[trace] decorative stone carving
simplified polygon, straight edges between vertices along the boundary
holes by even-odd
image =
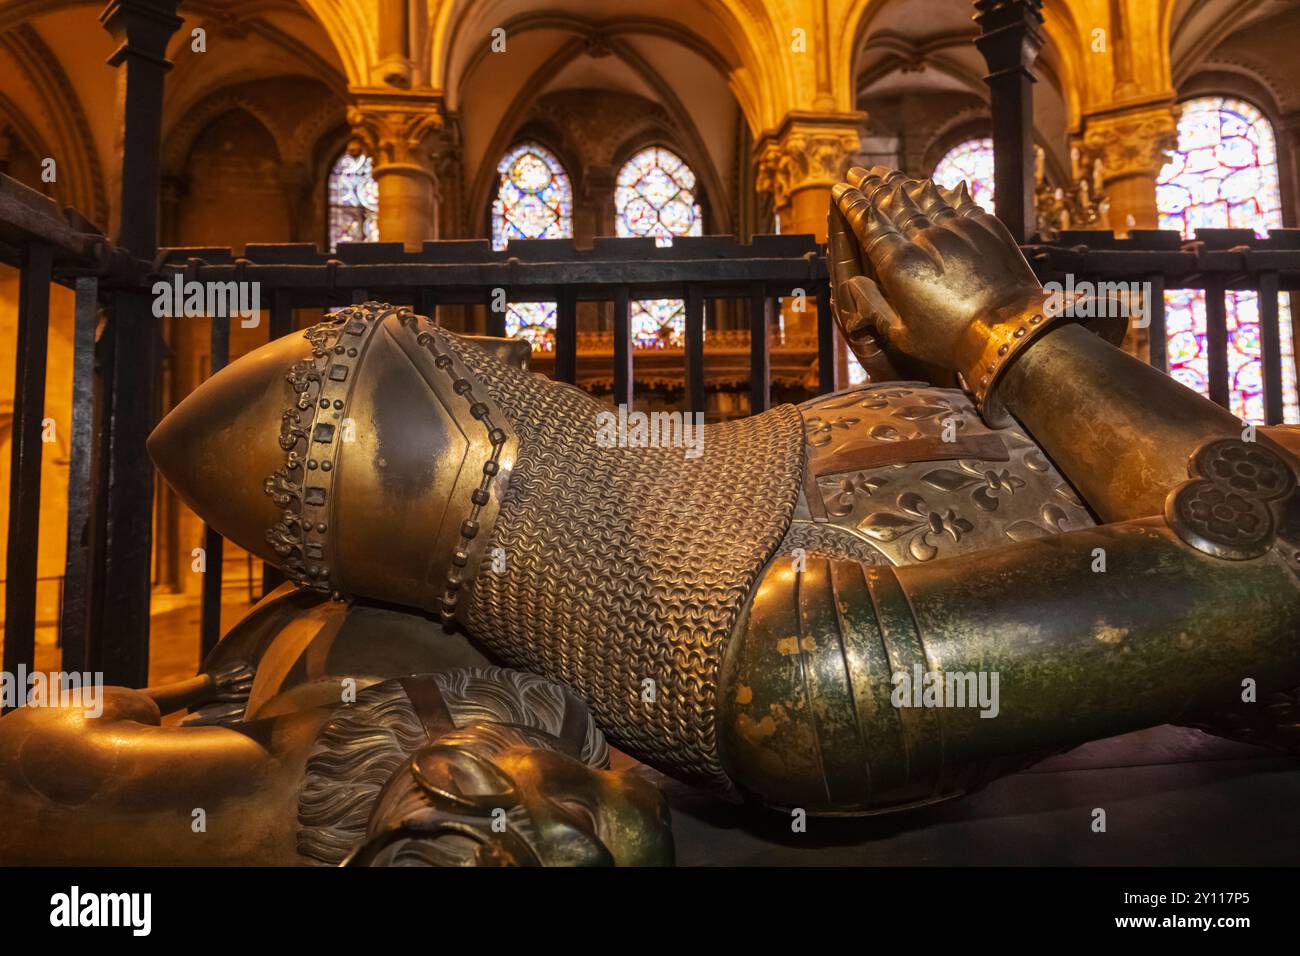
[[[440,98],[426,94],[384,91],[372,92],[359,93],[356,103],[348,109],[347,120],[351,130],[353,148],[363,150],[374,159],[376,174],[395,164],[412,171],[418,170],[433,179],[433,163],[437,147],[436,134],[445,126]]]
[[[1106,184],[1130,176],[1156,176],[1177,144],[1177,107],[1161,104],[1117,113],[1093,115],[1087,118],[1084,136],[1084,148],[1102,159]]]
[[[866,114],[831,114],[791,113],[778,130],[761,138],[755,148],[757,168],[756,189],[772,194],[775,208],[780,209],[788,205],[793,194],[803,189],[816,187],[828,189],[842,178],[853,158],[861,149],[861,127]]]
[[[794,544],[818,553],[847,554],[872,564],[912,564],[1094,525],[1073,489],[1019,426],[987,429],[965,393],[918,384],[889,382],[838,393],[803,404],[808,472],[792,525]],[[814,541],[809,535],[809,526],[821,527]]]

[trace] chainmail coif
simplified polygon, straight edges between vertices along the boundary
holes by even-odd
[[[687,459],[683,448],[601,448],[596,444],[597,412],[611,408],[576,389],[506,365],[456,335],[448,341],[510,419],[520,439],[517,457],[466,617],[471,633],[508,663],[567,682],[587,701],[602,729],[625,750],[664,771],[699,783],[729,787],[718,757],[715,722],[718,675],[724,644],[761,571],[789,527],[803,469],[803,430],[799,412],[787,404],[750,419],[705,427],[702,457]],[[505,573],[492,571],[491,553],[504,548]]]

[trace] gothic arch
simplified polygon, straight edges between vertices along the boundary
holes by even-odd
[[[201,2],[186,4],[187,23],[176,35],[184,41],[172,51],[173,67],[168,78],[168,90],[194,88],[187,98],[187,102],[168,102],[168,108],[184,112],[191,103],[200,101],[211,92],[212,87],[205,87],[201,82],[208,69],[202,58],[209,54],[195,54],[190,51],[188,28],[202,26],[218,33],[237,30],[241,36],[251,36],[263,40],[284,55],[276,57],[272,73],[257,77],[262,80],[284,75],[300,75],[319,81],[340,99],[346,98],[348,83],[338,64],[330,62],[307,43],[259,15],[264,10],[261,6],[245,9],[237,3],[232,9]],[[217,80],[217,86],[230,85],[228,77]],[[209,36],[209,45],[218,43],[219,39]]]
[[[988,98],[982,63],[972,70],[944,55],[949,50],[969,49],[978,30],[972,25],[968,30],[941,31],[914,38],[895,30],[871,30],[882,13],[906,0],[853,0],[846,8],[837,32],[839,37],[832,64],[836,99],[852,109],[856,104],[864,72],[873,80],[897,68],[901,63],[923,61],[950,76],[984,98]],[[1086,99],[1081,64],[1084,42],[1068,0],[1045,0],[1044,45],[1037,62],[1038,73],[1056,88],[1066,107],[1066,126],[1074,130],[1078,127]],[[860,64],[868,46],[884,49],[897,57],[894,61],[864,71]]]
[[[676,19],[662,18],[663,5],[647,1],[628,5],[635,9],[617,17],[595,19],[563,10],[558,0],[551,10],[527,12],[523,0],[500,0],[472,3],[468,0],[448,0],[431,6],[428,48],[420,51],[421,62],[434,84],[445,92],[451,110],[460,108],[460,80],[491,45],[491,29],[505,28],[507,37],[534,30],[556,29],[581,35],[599,44],[614,36],[656,35],[677,42],[712,61],[730,86],[754,134],[775,126],[798,97],[798,80],[787,71],[786,43],[780,39],[764,5],[740,0],[706,0],[675,10]]]
[[[610,39],[608,43],[609,50],[631,68],[660,98],[662,105],[684,141],[682,155],[691,157],[692,167],[703,181],[706,192],[710,197],[713,212],[721,221],[732,222],[730,205],[721,184],[721,178],[693,121],[678,97],[650,65],[629,45]],[[495,162],[518,137],[517,129],[537,102],[536,96],[521,96],[514,100],[498,124],[480,163],[478,173],[469,189],[467,209],[481,210],[489,201],[495,174]],[[556,51],[521,85],[520,90],[542,90],[574,60],[589,51],[587,39],[574,36]],[[576,186],[579,174],[569,170]]]
[[[240,110],[250,115],[267,130],[269,136],[278,143],[282,142],[278,122],[248,90],[241,84],[208,95],[192,108],[186,111],[170,130],[164,134],[161,156],[161,167],[164,175],[182,176],[195,143],[212,124],[232,111]]]
[[[88,120],[78,96],[57,57],[31,25],[22,23],[0,34],[0,45],[18,64],[31,88],[39,98],[40,112],[50,131],[51,138],[47,143],[42,136],[42,155],[54,157],[57,163],[58,176],[56,190],[64,204],[72,206],[103,229],[108,226],[108,206],[106,182]],[[11,115],[17,112],[11,104],[9,110]]]

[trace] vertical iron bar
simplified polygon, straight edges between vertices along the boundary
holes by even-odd
[[[1160,371],[1168,374],[1167,345],[1167,331],[1165,309],[1165,279],[1163,273],[1153,273],[1146,277],[1150,292],[1148,338],[1149,364]]]
[[[62,668],[66,671],[82,671],[88,668],[90,540],[90,505],[92,494],[92,470],[95,336],[98,317],[98,278],[81,276],[76,282],[73,352],[72,414],[69,437],[68,514],[64,579],[60,613],[60,640],[62,651]]]
[[[1205,278],[1207,363],[1209,398],[1223,407],[1229,408],[1229,370],[1227,352],[1228,344],[1227,340],[1225,294],[1224,283],[1221,277],[1215,276]]]
[[[485,302],[485,334],[491,336],[504,337],[506,333],[506,308],[508,308],[508,295],[506,295],[506,307],[499,311],[493,308],[497,297],[496,288],[491,288],[486,291]]]
[[[205,569],[202,587],[201,621],[200,626],[200,665],[219,641],[221,634],[221,616],[224,552],[224,539],[213,527],[205,525],[204,538]],[[229,362],[229,345],[230,321],[228,316],[212,316],[210,335],[210,375],[214,375]]]
[[[53,258],[51,247],[42,243],[28,243],[23,247],[20,278],[17,347],[11,444],[11,467],[5,596],[4,670],[12,674],[21,665],[29,669],[34,664],[43,426],[50,294]]]
[[[1264,391],[1265,425],[1281,424],[1284,418],[1282,379],[1282,363],[1279,318],[1279,282],[1278,273],[1270,271],[1258,275],[1258,311],[1261,335],[1261,355]]]
[[[821,395],[835,391],[836,329],[831,309],[829,280],[821,280],[818,285],[816,297],[817,307],[817,321],[819,388]]]
[[[703,287],[697,283],[689,283],[686,290],[686,308],[685,323],[686,397],[687,411],[696,414],[703,414],[706,409],[704,350],[705,313]]]
[[[440,325],[437,312],[438,298],[438,290],[431,288],[422,288],[417,291],[416,308],[417,313],[423,315],[436,325]]]
[[[576,359],[577,347],[576,294],[574,289],[566,286],[559,290],[557,298],[557,310],[555,372],[556,380],[570,384],[575,384],[577,379]]]
[[[750,351],[750,414],[758,414],[770,408],[771,392],[770,342],[771,300],[763,283],[755,283],[751,289],[749,299]]]
[[[626,406],[631,411],[633,398],[633,356],[631,338],[630,311],[630,289],[626,286],[620,286],[615,289],[613,331],[613,404]]]

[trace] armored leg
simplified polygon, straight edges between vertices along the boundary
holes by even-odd
[[[779,559],[770,566],[726,649],[719,689],[719,743],[723,765],[736,786],[771,804],[822,813],[884,812],[949,798],[1042,756],[1090,740],[1170,721],[1240,699],[1243,679],[1256,680],[1262,694],[1278,692],[1300,681],[1300,595],[1287,562],[1274,553],[1252,561],[1226,561],[1186,544],[1162,519],[1154,518],[1075,532],[927,564],[893,567],[816,557]]]

